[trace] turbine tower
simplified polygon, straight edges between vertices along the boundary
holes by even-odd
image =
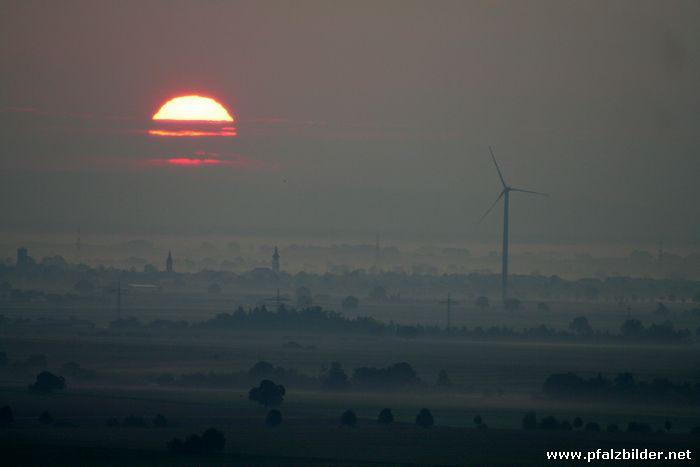
[[[502,300],[505,301],[508,297],[508,262],[509,240],[509,198],[510,192],[519,192],[547,196],[547,194],[518,188],[510,187],[505,181],[492,150],[490,145],[489,150],[500,179],[502,186],[502,190],[497,198],[494,202],[482,217],[481,221],[487,216],[502,197],[504,201],[503,228],[502,249],[502,265],[501,292]]]

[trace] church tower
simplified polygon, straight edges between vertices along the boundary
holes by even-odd
[[[277,246],[275,246],[274,251],[272,257],[272,271],[275,273],[279,273],[280,269],[280,257]]]
[[[173,261],[171,253],[171,252],[169,249],[168,255],[166,259],[166,272],[171,273],[173,272]]]

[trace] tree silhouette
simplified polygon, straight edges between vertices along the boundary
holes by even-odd
[[[478,426],[482,425],[483,421],[481,415],[476,415],[473,419],[474,424]]]
[[[340,363],[338,362],[332,362],[330,368],[326,374],[321,377],[321,385],[324,389],[335,390],[343,390],[349,388],[349,383],[348,378]]]
[[[592,334],[593,330],[589,323],[588,319],[584,316],[578,316],[573,319],[569,326],[569,329],[576,334],[581,335],[587,336]]]
[[[350,427],[355,427],[357,423],[357,419],[356,415],[353,410],[347,409],[341,416],[341,424]]]
[[[279,410],[273,409],[267,413],[265,421],[266,425],[270,427],[275,427],[281,424],[282,420],[281,413]]]
[[[431,413],[428,409],[424,408],[419,411],[419,412],[416,416],[415,420],[417,425],[422,428],[428,428],[432,427],[434,423],[434,419]]]
[[[284,386],[275,384],[272,380],[263,380],[258,387],[255,387],[250,390],[248,397],[250,401],[257,402],[266,407],[281,405],[286,391]]]
[[[378,423],[381,424],[390,424],[394,422],[394,417],[392,412],[390,408],[385,408],[380,411],[380,412],[378,416]]]
[[[55,390],[60,390],[65,389],[65,381],[64,377],[55,375],[47,371],[43,371],[37,375],[35,383],[29,386],[30,391],[43,394],[47,394],[52,392]]]
[[[580,417],[576,417],[573,422],[573,427],[577,429],[579,429],[583,426],[583,422],[581,418]]]

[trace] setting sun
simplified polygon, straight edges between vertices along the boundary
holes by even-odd
[[[234,120],[224,106],[212,98],[195,95],[187,95],[174,98],[165,103],[151,119],[156,120],[198,121],[225,122],[233,122]]]

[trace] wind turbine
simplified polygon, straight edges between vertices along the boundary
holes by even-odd
[[[547,194],[534,191],[511,187],[505,181],[492,150],[490,145],[489,150],[500,179],[503,188],[498,197],[482,217],[480,222],[487,216],[502,197],[504,201],[503,234],[502,253],[502,276],[501,281],[502,283],[501,292],[503,302],[508,298],[507,290],[508,284],[508,260],[509,238],[509,198],[510,192],[518,192],[547,196]]]

